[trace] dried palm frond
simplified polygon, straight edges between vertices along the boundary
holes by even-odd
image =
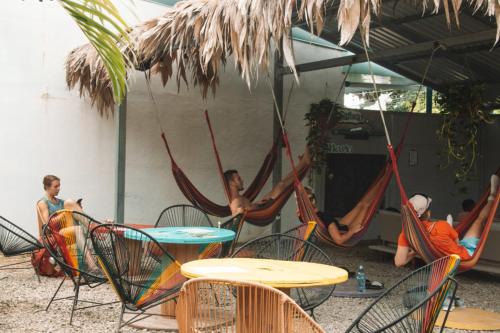
[[[350,41],[358,29],[359,29],[362,38],[365,39],[367,45],[369,45],[369,30],[371,19],[371,12],[377,16],[380,14],[380,9],[382,4],[382,0],[341,0],[338,11],[338,28],[341,32],[340,45],[344,45]],[[497,33],[495,43],[496,44],[500,37],[500,0],[466,0],[475,10],[476,12],[482,9],[487,16],[495,16],[497,25]],[[438,13],[441,8],[444,12],[448,26],[451,26],[451,14],[453,14],[456,23],[459,28],[459,15],[462,4],[462,0],[431,0],[434,6],[432,13]],[[429,0],[422,0],[423,15],[427,10]]]
[[[268,69],[272,46],[277,48],[282,40],[283,55],[288,65],[294,68],[292,44],[288,37],[293,24],[292,17],[296,9],[298,21],[307,20],[315,33],[320,33],[323,26],[324,4],[325,0],[302,0],[298,8],[295,0],[276,1],[262,0],[188,0],[179,2],[160,17],[135,27],[131,31],[133,41],[137,41],[135,52],[138,60],[137,69],[150,69],[152,73],[159,73],[164,85],[173,75],[176,66],[175,78],[178,86],[188,81],[187,74],[191,74],[191,81],[195,86],[199,84],[203,96],[207,95],[210,88],[214,94],[219,80],[220,66],[225,64],[229,56],[233,56],[235,66],[249,87],[258,76],[259,69]],[[102,112],[113,109],[114,103],[112,96],[113,85],[107,75],[107,70],[89,44],[73,50],[67,59],[67,83],[72,88],[79,85],[81,95],[89,95],[93,104]]]
[[[259,70],[269,68],[271,50],[282,47],[284,59],[294,71],[294,59],[291,41],[288,37],[293,24],[305,20],[313,32],[319,35],[323,27],[324,9],[328,0],[240,0],[184,0],[169,8],[161,17],[141,24],[130,31],[129,37],[135,46],[134,52],[127,50],[122,51],[135,53],[137,60],[136,69],[147,70],[159,74],[164,85],[175,75],[177,86],[183,81],[187,84],[189,74],[193,85],[199,85],[203,96],[207,95],[210,89],[214,94],[218,84],[220,68],[231,55],[234,60],[234,65],[249,87],[254,79],[258,78]],[[68,57],[67,66],[67,82],[71,88],[79,85],[81,95],[89,95],[93,104],[101,111],[112,110],[114,105],[113,92],[114,86],[107,69],[91,46],[87,45],[74,50]],[[359,28],[367,46],[372,15],[380,16],[382,0],[341,0],[338,11],[338,26],[341,33],[340,44],[348,43]],[[462,0],[431,0],[434,5],[433,12],[444,10],[448,24],[451,24],[451,12],[458,24],[458,14],[462,5]],[[486,15],[496,16],[497,26],[500,26],[500,0],[466,0],[477,10],[484,10]],[[429,0],[421,0],[425,12]],[[497,40],[500,34],[498,29]]]
[[[90,60],[89,67],[80,77],[87,80],[80,82],[87,88],[91,87],[89,80],[100,80],[105,76],[109,82],[104,83],[110,86],[105,92],[105,96],[97,98],[91,94],[91,90],[87,89],[94,102],[98,102],[97,106],[99,110],[105,105],[115,100],[120,102],[127,90],[127,71],[132,67],[135,60],[128,33],[129,27],[123,19],[111,0],[59,0],[60,4],[73,18],[93,47],[85,46],[78,49],[80,54],[87,53],[84,59],[71,59],[69,64],[80,66],[84,60]],[[78,79],[75,75],[68,72],[69,78],[68,83],[72,88]],[[105,73],[94,70],[99,68],[105,68]],[[85,89],[80,86],[80,93],[83,94]],[[70,57],[75,54],[74,50]]]

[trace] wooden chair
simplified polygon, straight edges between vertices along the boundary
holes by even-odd
[[[451,296],[451,303],[453,303],[457,287],[457,283],[453,277],[458,268],[461,259],[456,255],[441,258],[411,273],[390,288],[363,311],[359,317],[353,322],[346,332],[354,333],[396,332],[419,333],[429,333],[433,332],[436,320],[442,308],[443,303],[447,295]],[[448,315],[448,308],[440,332],[443,331]]]
[[[259,333],[267,332],[280,333],[301,333],[305,332],[318,333],[325,332],[319,325],[286,294],[278,290],[262,284],[253,282],[224,279],[196,278],[185,283],[180,292],[177,309],[177,316],[180,333],[196,332]]]

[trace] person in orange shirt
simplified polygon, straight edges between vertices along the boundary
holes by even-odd
[[[417,214],[429,232],[431,241],[438,250],[449,255],[456,254],[460,256],[461,260],[467,260],[471,258],[479,242],[479,238],[481,234],[488,212],[498,189],[499,179],[498,175],[492,175],[491,180],[491,192],[487,203],[462,239],[461,241],[457,232],[447,221],[440,220],[434,221],[430,221],[431,213],[429,207],[432,200],[430,197],[424,194],[415,194],[409,200]],[[399,235],[397,251],[394,260],[396,266],[400,267],[405,265],[417,255],[410,246],[403,232]]]

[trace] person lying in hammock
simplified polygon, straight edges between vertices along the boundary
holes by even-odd
[[[275,199],[294,182],[295,178],[293,171],[291,171],[267,194],[260,200],[252,203],[251,201],[240,193],[245,189],[243,180],[236,169],[232,169],[224,171],[224,176],[229,187],[230,205],[230,209],[233,216],[243,213],[246,210],[250,211],[259,209],[266,205],[270,201]],[[307,148],[305,153],[299,157],[300,160],[296,167],[298,171],[310,165],[311,161],[309,150]]]
[[[352,237],[356,233],[360,231],[363,227],[361,223],[357,223],[351,226],[348,224],[343,224],[336,219],[333,215],[327,212],[320,211],[317,207],[316,198],[313,189],[305,185],[304,188],[312,205],[313,205],[317,215],[322,221],[325,226],[328,230],[330,236],[334,241],[335,243],[340,245],[344,243]],[[302,218],[299,211],[297,211],[298,218],[302,220]],[[343,219],[343,223],[351,222],[354,220],[348,221],[344,221]]]
[[[456,254],[460,256],[461,260],[467,260],[471,259],[479,242],[479,238],[482,232],[484,222],[485,222],[499,185],[499,177],[496,175],[491,175],[491,191],[487,203],[482,209],[478,216],[464,236],[462,240],[460,240],[457,232],[449,222],[442,220],[430,221],[431,213],[429,207],[433,199],[423,194],[415,194],[409,200],[418,216],[423,222],[430,234],[430,239],[436,248],[449,255]],[[411,249],[407,239],[403,232],[399,235],[397,251],[394,260],[397,267],[404,266],[416,256],[416,252]]]

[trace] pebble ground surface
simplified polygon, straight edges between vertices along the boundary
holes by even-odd
[[[75,313],[73,326],[69,325],[71,301],[67,300],[54,303],[48,313],[44,310],[61,279],[43,277],[40,284],[31,269],[24,270],[0,270],[0,332],[113,332],[120,309],[120,305],[116,304],[83,310]],[[410,268],[395,268],[389,255],[373,251],[365,247],[360,246],[350,249],[324,248],[330,255],[335,265],[347,268],[353,272],[361,263],[364,267],[368,279],[384,282],[385,286],[390,286],[410,272]],[[475,307],[500,312],[500,277],[476,272],[468,272],[457,277],[459,284],[458,294],[468,307]],[[349,325],[371,301],[367,299],[332,297],[315,311],[316,319],[327,332],[344,332]],[[118,299],[108,284],[94,289],[82,288],[81,297],[88,300],[111,302]],[[72,285],[70,281],[66,281],[62,289],[62,296],[70,296],[72,292]],[[0,257],[0,265],[19,260],[19,258],[6,258]],[[125,327],[122,332],[147,332],[149,331]],[[446,329],[446,333],[465,331]]]

